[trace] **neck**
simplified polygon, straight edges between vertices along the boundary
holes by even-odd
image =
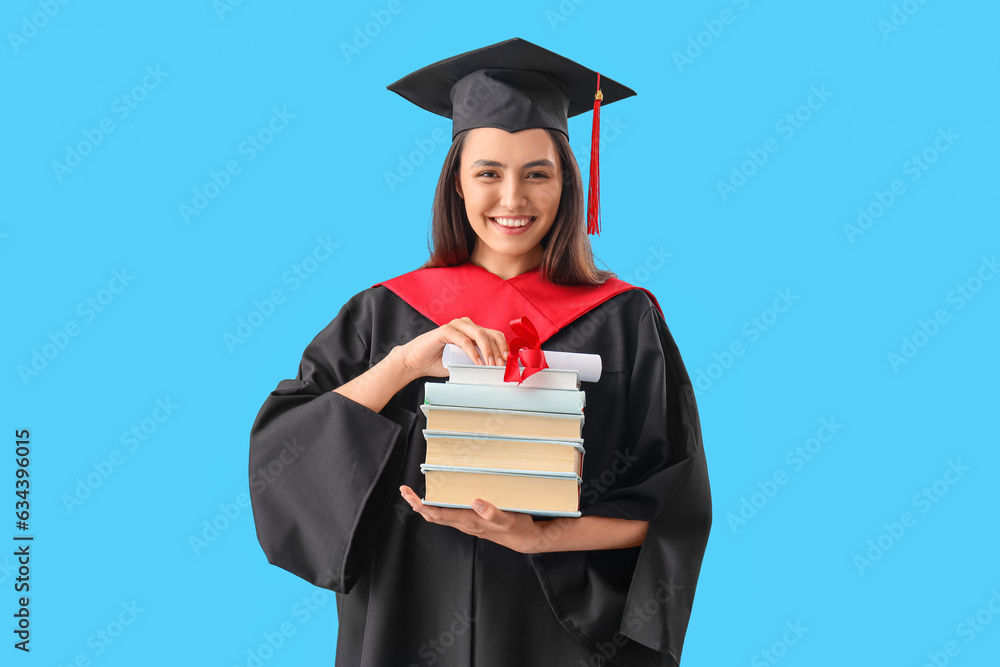
[[[484,257],[480,251],[478,243],[469,258],[469,262],[492,273],[505,280],[518,276],[539,266],[542,261],[542,250],[539,246],[534,251],[512,258],[493,255]]]

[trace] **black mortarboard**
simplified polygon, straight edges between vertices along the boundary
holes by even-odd
[[[600,105],[611,103],[636,94],[633,90],[571,60],[519,38],[515,38],[438,61],[402,78],[386,87],[422,108],[453,120],[453,138],[462,131],[479,127],[495,127],[511,132],[535,128],[556,129],[568,137],[568,118],[590,110],[594,110],[588,212],[588,233],[599,233],[599,168],[598,157]]]

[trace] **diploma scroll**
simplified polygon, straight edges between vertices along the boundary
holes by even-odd
[[[602,370],[602,363],[600,355],[583,353],[548,351],[543,351],[546,362],[550,368],[575,370],[580,372],[580,381],[595,382],[599,380]],[[447,368],[452,364],[472,364],[476,363],[458,346],[450,343],[445,345],[442,355],[442,364]]]

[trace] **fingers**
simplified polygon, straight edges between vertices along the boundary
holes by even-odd
[[[496,347],[498,352],[498,357],[496,361],[497,365],[505,365],[509,350],[506,338],[506,336],[501,332],[493,330],[487,330],[492,332],[495,336]]]
[[[470,515],[475,518],[475,513],[465,509],[441,507],[425,505],[418,498],[415,502],[410,501],[411,507],[427,522],[454,528],[471,535],[477,535],[482,532],[477,524],[470,520]]]
[[[456,342],[476,365],[492,364],[492,346],[488,343],[489,338],[485,333],[485,329],[476,325],[468,318],[452,321],[458,335]]]
[[[505,523],[505,514],[494,505],[481,499],[477,499],[473,501],[472,506],[481,519],[497,527],[504,527]]]
[[[455,514],[463,511],[452,508],[443,508],[424,504],[420,498],[406,485],[400,487],[401,494],[411,507],[427,521],[435,523],[440,523],[444,525],[452,525],[456,519],[461,519]]]
[[[505,335],[499,331],[482,327],[478,327],[476,338],[477,344],[484,355],[489,365],[502,365],[506,362],[507,348],[507,344]]]
[[[502,528],[509,523],[503,512],[490,503],[477,499],[477,502],[482,504],[482,509],[473,510],[457,508],[450,508],[425,505],[409,486],[401,486],[399,491],[408,504],[428,522],[455,528],[470,535],[481,535],[489,530]]]
[[[449,323],[455,330],[458,335],[448,341],[460,346],[475,364],[504,365],[508,350],[506,339],[503,332],[478,326],[469,317],[462,317]]]
[[[427,332],[400,346],[400,353],[404,367],[414,373],[416,377],[429,376],[446,377],[450,373],[441,363],[441,354],[444,344],[451,343],[461,348],[474,364],[505,365],[508,348],[503,332],[476,325],[469,317],[463,317],[451,321],[434,330]]]
[[[436,508],[438,507],[424,505],[421,499],[407,486],[400,486],[401,494],[414,511],[421,515],[423,519],[429,522],[438,523],[439,513],[436,511],[443,508]]]
[[[541,528],[529,515],[515,512],[505,512],[487,501],[477,498],[472,503],[473,509],[448,508],[425,505],[408,486],[401,486],[399,491],[416,512],[420,514],[425,521],[453,528],[471,536],[489,540],[522,553],[535,553],[540,540]]]

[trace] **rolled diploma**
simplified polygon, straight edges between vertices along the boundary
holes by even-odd
[[[599,380],[602,370],[602,363],[600,355],[593,354],[551,351],[543,351],[546,362],[550,368],[567,369],[580,371],[580,381],[595,382]],[[461,347],[453,344],[446,344],[442,354],[442,363],[446,369],[451,363],[462,364],[471,364],[475,363],[464,351]]]

